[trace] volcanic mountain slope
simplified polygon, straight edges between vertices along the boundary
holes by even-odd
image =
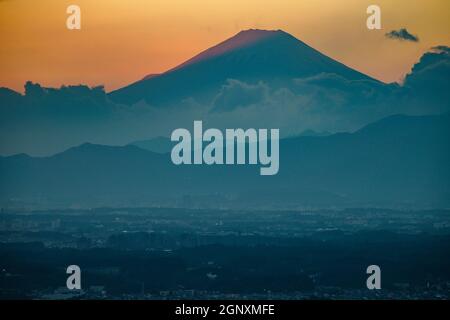
[[[184,98],[193,97],[204,102],[211,98],[211,92],[215,92],[229,79],[254,82],[263,81],[273,83],[282,82],[289,79],[306,77],[324,73],[334,74],[349,80],[375,80],[336,61],[319,52],[286,32],[279,30],[275,31],[257,30],[252,29],[240,32],[231,38],[201,53],[178,66],[164,73],[145,78],[126,87],[113,91],[109,95],[112,100],[120,103],[131,104],[144,100],[148,103],[156,106],[178,101]]]

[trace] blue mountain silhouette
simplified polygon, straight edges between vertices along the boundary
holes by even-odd
[[[239,33],[227,40],[215,46],[204,51],[178,66],[164,73],[145,78],[135,83],[110,93],[110,97],[113,101],[127,104],[131,104],[143,100],[153,105],[159,105],[189,97],[193,97],[204,102],[211,98],[209,94],[216,91],[229,79],[237,79],[243,81],[265,81],[273,83],[283,82],[287,79],[308,77],[322,73],[329,73],[338,75],[349,80],[375,80],[328,57],[287,33],[281,30],[273,31],[250,29]]]
[[[354,133],[343,133],[320,137],[298,137],[280,140],[280,172],[274,176],[260,176],[257,166],[176,166],[171,163],[169,154],[159,154],[130,145],[122,147],[86,144],[76,147],[50,157],[37,158],[21,155],[0,158],[0,194],[3,202],[9,199],[26,199],[30,201],[45,201],[49,203],[75,203],[83,205],[102,205],[177,204],[184,196],[201,197],[208,203],[208,195],[216,208],[223,199],[223,205],[242,207],[274,206],[288,207],[302,205],[335,206],[363,205],[404,206],[417,207],[448,206],[450,197],[450,152],[448,148],[450,136],[450,115],[413,117],[396,115],[368,125]]]

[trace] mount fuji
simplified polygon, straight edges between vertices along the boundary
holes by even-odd
[[[201,102],[207,102],[218,89],[229,79],[250,82],[264,81],[276,85],[284,85],[287,80],[309,77],[323,73],[333,74],[348,80],[367,80],[378,81],[343,64],[323,54],[291,35],[281,30],[272,31],[252,29],[239,32],[234,36],[202,52],[183,63],[161,74],[153,74],[125,87],[112,92],[108,95],[116,103],[133,104],[143,100],[152,105],[159,106],[179,100],[192,97]]]

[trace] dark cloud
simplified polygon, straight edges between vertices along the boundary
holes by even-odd
[[[405,41],[418,42],[419,40],[418,36],[410,33],[408,31],[406,28],[402,28],[398,30],[393,30],[385,34],[385,36],[391,39],[397,39],[395,40]]]
[[[431,49],[432,52],[440,54],[450,54],[450,47],[444,45],[441,45],[433,47]]]
[[[450,106],[450,92],[448,89],[450,86],[450,48],[446,46],[438,46],[433,48],[422,56],[418,63],[414,65],[411,71],[405,78],[404,84],[405,90],[410,89],[409,96],[416,97],[417,102],[433,112],[449,112]]]

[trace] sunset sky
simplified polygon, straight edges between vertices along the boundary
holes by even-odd
[[[0,0],[0,85],[22,92],[25,81],[31,80],[46,86],[58,86],[65,84],[105,85],[107,92],[137,80],[150,73],[160,73],[186,60],[196,54],[232,36],[241,30],[250,28],[271,29],[282,29],[327,55],[371,76],[387,82],[399,81],[424,52],[435,45],[450,45],[450,0],[342,0],[316,0],[312,1],[294,0],[260,1],[252,0],[241,1],[223,0],[70,0]],[[366,7],[371,4],[378,4],[382,10],[382,30],[367,30],[366,25]],[[81,6],[81,30],[67,30],[66,25],[66,9],[71,3]],[[419,36],[420,42],[397,41],[386,38],[384,33],[405,27],[411,33]]]

